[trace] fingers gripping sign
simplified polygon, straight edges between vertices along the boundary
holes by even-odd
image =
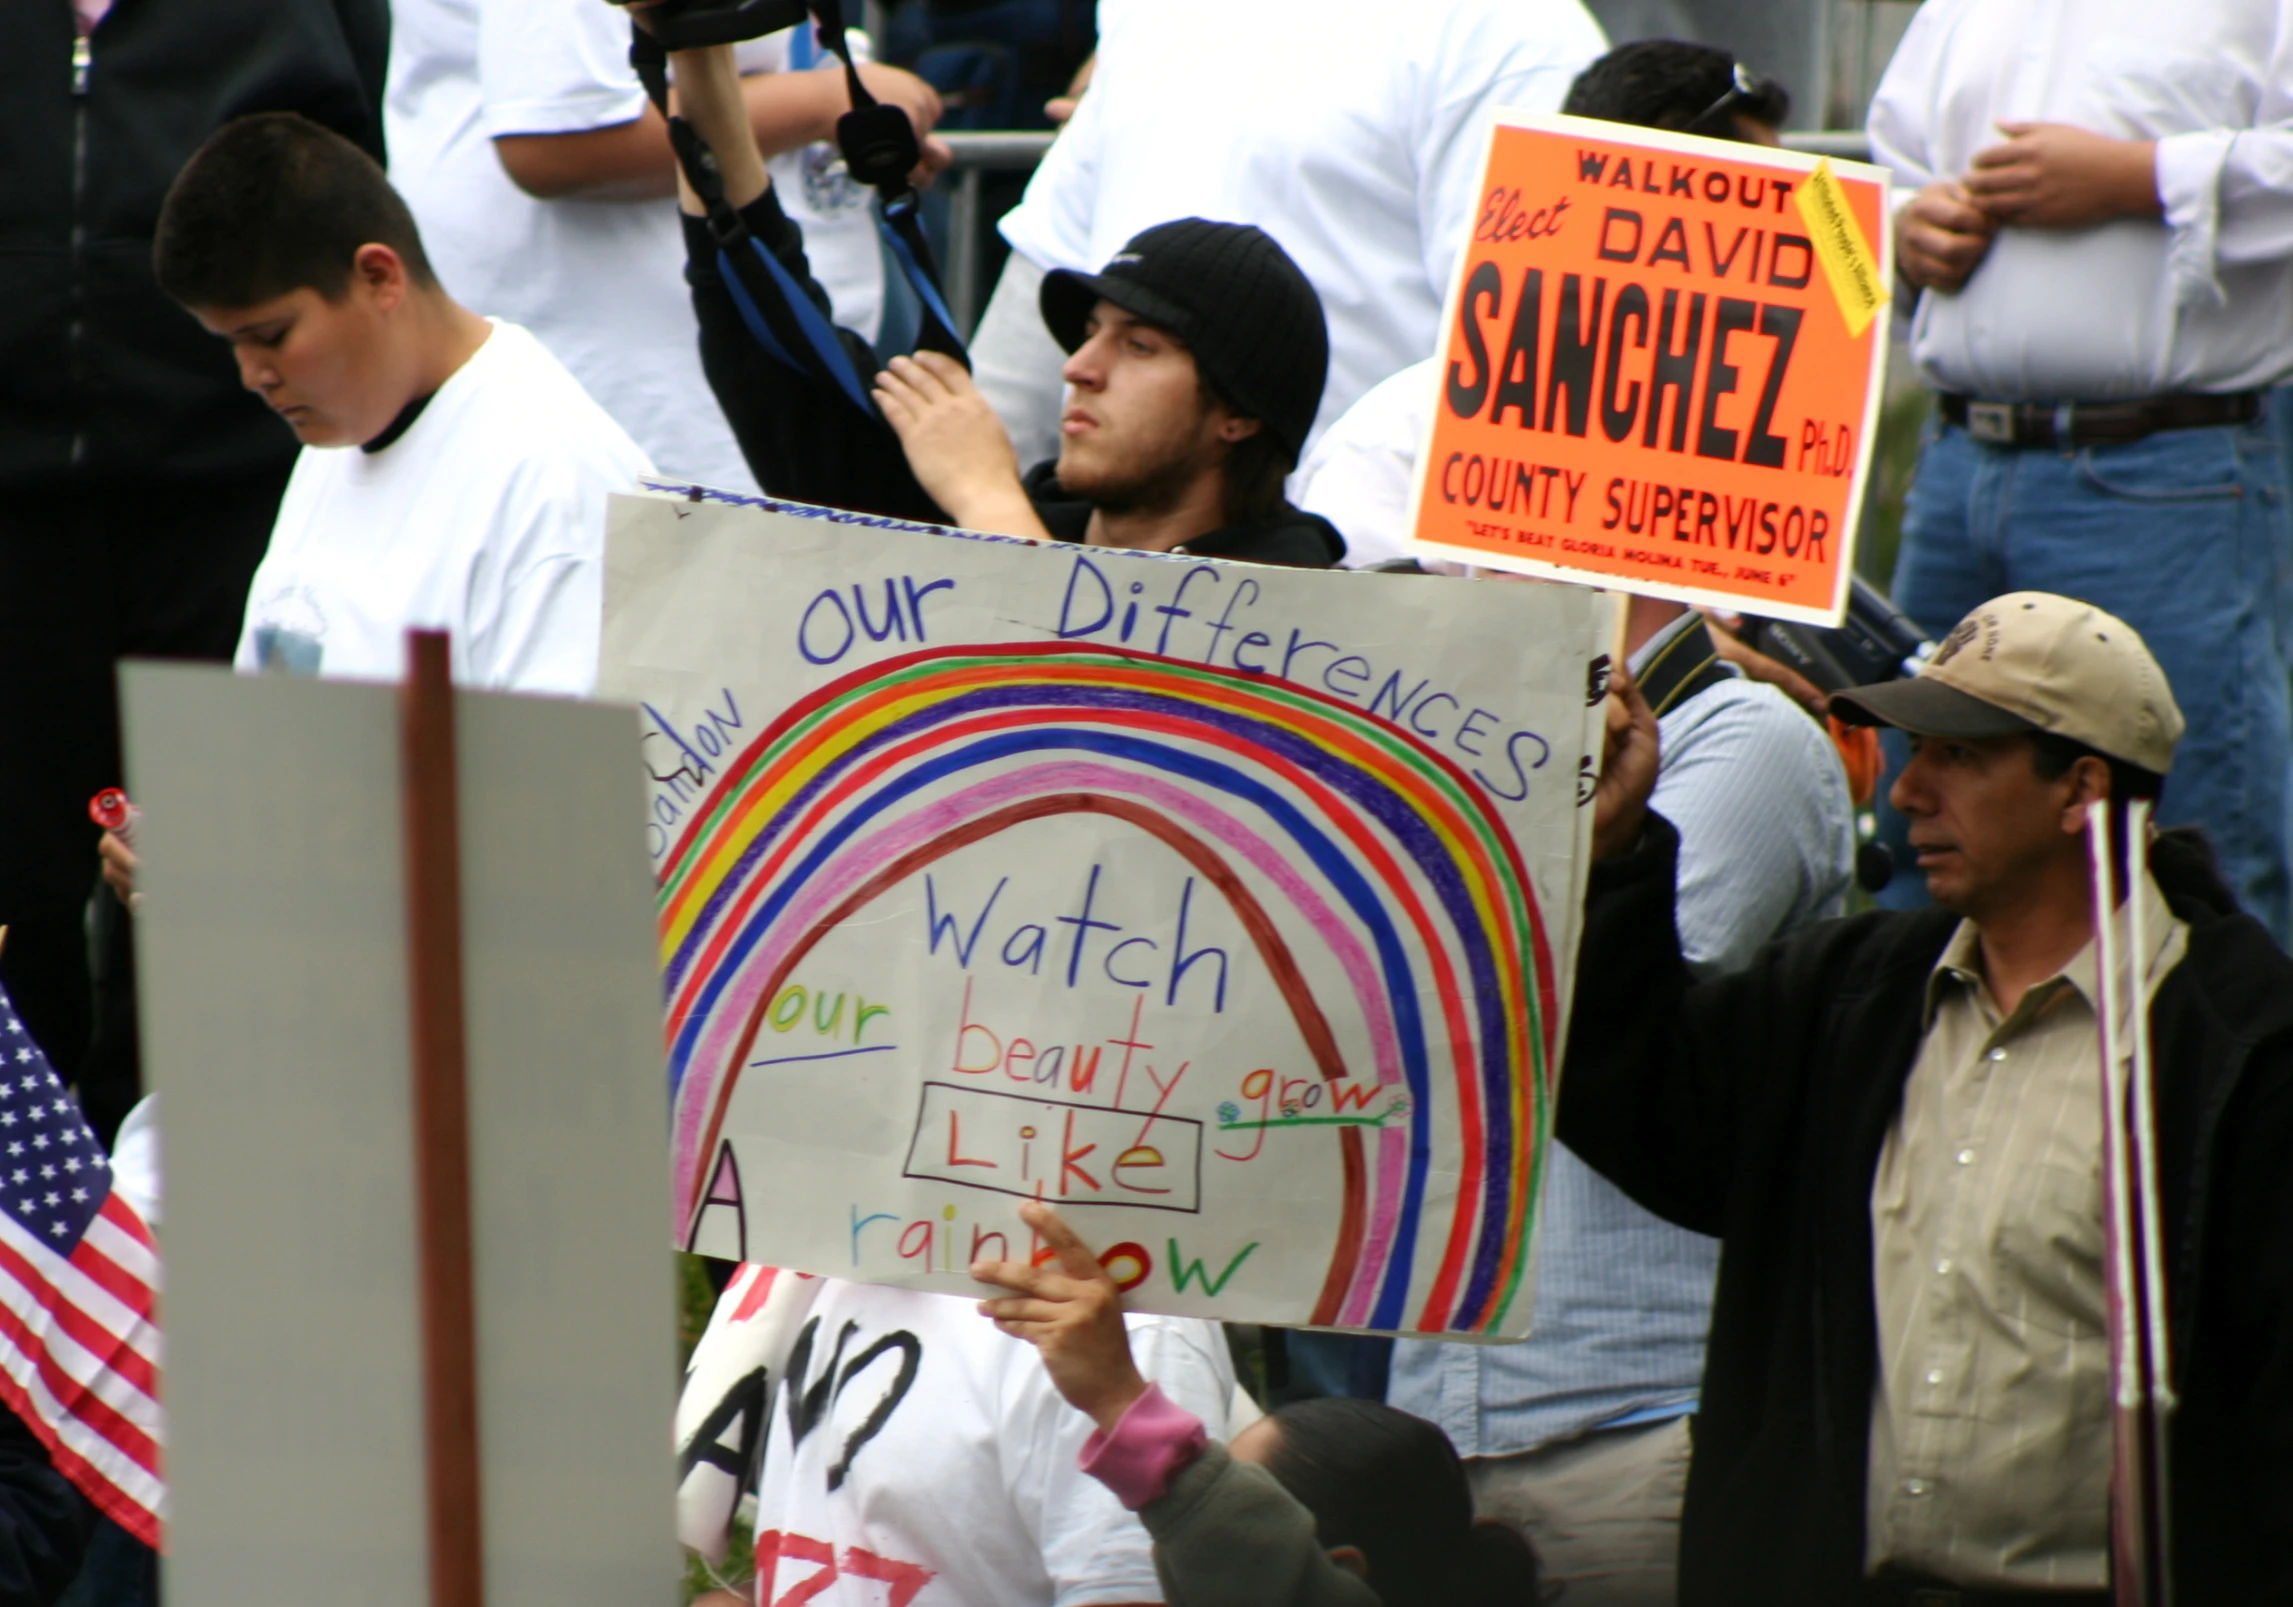
[[[1110,1432],[1147,1386],[1132,1357],[1118,1283],[1092,1251],[1050,1207],[1031,1201],[1020,1205],[1020,1217],[1047,1245],[1051,1257],[1040,1264],[1006,1260],[974,1262],[972,1277],[1011,1293],[979,1302],[979,1311],[1005,1333],[1036,1345],[1054,1386],[1068,1402]]]
[[[1619,670],[1609,682],[1605,760],[1594,793],[1595,816],[1593,850],[1597,860],[1625,854],[1638,842],[1658,773],[1659,733],[1655,715],[1631,676]]]

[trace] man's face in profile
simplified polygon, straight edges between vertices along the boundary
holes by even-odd
[[[387,247],[367,246],[339,297],[330,298],[308,285],[244,308],[192,308],[203,327],[230,342],[243,384],[286,419],[304,445],[324,447],[356,445],[384,432],[406,402],[403,363],[393,360],[393,315],[407,306],[404,267]],[[389,258],[385,265],[368,260],[374,252]]]
[[[1102,299],[1087,322],[1085,338],[1062,371],[1070,388],[1057,471],[1063,490],[1101,506],[1125,510],[1157,508],[1177,502],[1201,475],[1218,473],[1224,450],[1220,429],[1228,414],[1202,386],[1193,355],[1177,337]]]
[[[1979,922],[2022,895],[2037,873],[2064,849],[2063,819],[2077,787],[2069,775],[2049,781],[2040,777],[2033,763],[2034,750],[2028,737],[1945,738],[1913,736],[1911,758],[1890,791],[1890,802],[1909,819],[1909,840],[1936,905]]]

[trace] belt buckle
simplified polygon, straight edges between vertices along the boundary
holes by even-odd
[[[2011,445],[2016,439],[2014,408],[2012,403],[1970,401],[1967,406],[1966,432],[1974,439],[1992,444]]]

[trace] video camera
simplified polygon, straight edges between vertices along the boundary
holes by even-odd
[[[1913,676],[1935,646],[1918,624],[1894,606],[1887,597],[1858,577],[1853,579],[1846,619],[1840,627],[1811,626],[1758,617],[1746,617],[1737,636],[1756,650],[1796,670],[1827,695],[1853,687]]]
[[[854,108],[839,118],[835,139],[852,178],[888,197],[904,192],[908,175],[921,159],[921,144],[903,108],[878,104],[863,86],[845,48],[842,0],[661,0],[645,10],[645,27],[638,29],[634,58],[643,70],[647,56],[733,44],[804,24],[808,17],[816,21],[827,49],[844,60]]]

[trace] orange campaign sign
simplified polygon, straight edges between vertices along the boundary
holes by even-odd
[[[1505,112],[1493,132],[1480,203],[1448,302],[1434,421],[1419,460],[1414,548],[1420,555],[1804,622],[1837,624],[1848,597],[1858,516],[1884,377],[1885,306],[1892,277],[1883,170],[1794,152],[1567,117]]]

